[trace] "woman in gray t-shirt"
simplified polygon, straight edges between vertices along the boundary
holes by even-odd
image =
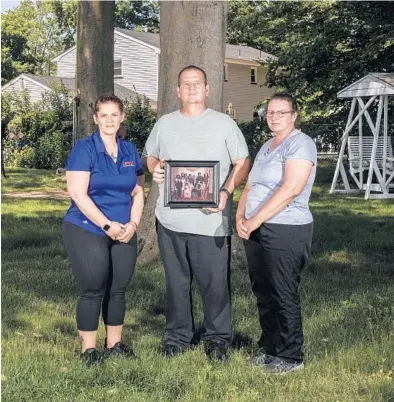
[[[266,371],[283,373],[304,368],[302,351],[303,337],[299,291],[300,273],[310,253],[313,228],[313,220],[308,204],[316,172],[317,154],[315,144],[311,138],[295,128],[298,108],[293,96],[285,93],[278,93],[271,98],[267,106],[266,118],[274,137],[264,144],[257,155],[246,185],[239,201],[236,220],[238,235],[244,239],[252,288],[256,297],[262,334],[255,355],[250,359],[250,363],[263,366]]]

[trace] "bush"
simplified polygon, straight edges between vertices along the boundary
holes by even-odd
[[[32,147],[28,146],[24,146],[23,148],[13,150],[12,154],[11,155],[11,166],[14,167],[33,168],[35,167],[36,157],[36,153],[34,149]]]
[[[54,86],[51,92],[44,93],[42,102],[32,103],[27,91],[17,94],[2,93],[2,106],[4,106],[2,117],[2,135],[4,160],[7,165],[37,168],[55,169],[64,166],[65,160],[71,148],[72,126],[72,104],[67,90],[62,86]]]
[[[251,157],[254,161],[254,159],[262,145],[271,138],[271,134],[265,121],[263,120],[255,120],[248,122],[239,122],[237,123],[245,138],[249,151]]]
[[[145,97],[138,96],[132,100],[125,100],[124,105],[125,119],[124,123],[126,131],[126,138],[134,143],[141,155],[147,139],[156,121],[156,113],[151,107],[149,99]]]
[[[46,134],[39,138],[36,150],[36,154],[35,167],[43,169],[56,169],[60,167],[64,167],[66,159],[71,149],[72,138],[71,133],[64,133],[60,131],[55,131],[55,132]]]

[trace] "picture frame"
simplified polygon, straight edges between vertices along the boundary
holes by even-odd
[[[170,160],[165,162],[164,200],[164,206],[172,208],[217,208],[219,204],[219,185],[220,161],[201,161],[179,160]]]

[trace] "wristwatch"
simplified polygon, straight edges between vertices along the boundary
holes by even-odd
[[[102,230],[106,232],[107,231],[110,229],[110,225],[111,221],[108,220],[106,224],[102,227]]]
[[[225,192],[229,198],[231,196],[230,192],[225,188],[223,187],[218,191],[223,192]]]

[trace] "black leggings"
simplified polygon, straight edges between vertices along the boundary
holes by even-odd
[[[64,245],[72,265],[72,269],[79,288],[79,298],[76,311],[77,325],[78,329],[84,331],[97,331],[101,305],[104,325],[114,326],[123,325],[125,313],[125,290],[133,275],[137,256],[137,238],[136,233],[128,243],[117,242],[106,236],[96,235],[68,222],[64,222],[62,229]]]

